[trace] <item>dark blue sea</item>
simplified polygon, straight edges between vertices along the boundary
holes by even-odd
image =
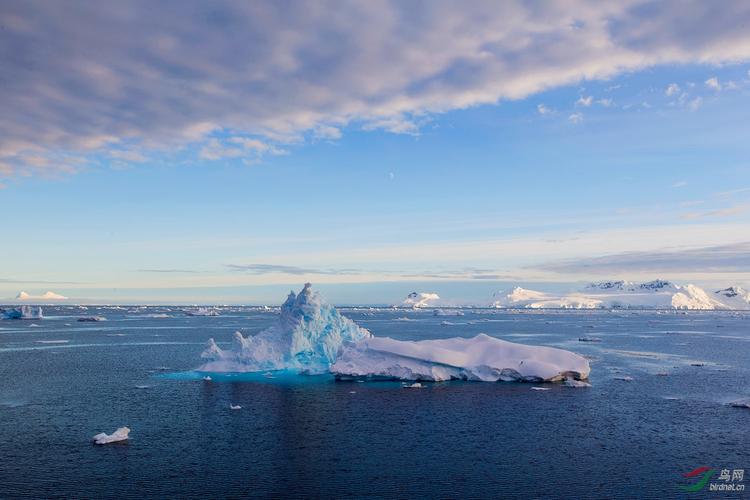
[[[454,382],[428,384],[422,389],[405,389],[397,382],[337,382],[328,377],[215,376],[209,383],[192,371],[202,363],[199,356],[208,337],[227,344],[235,331],[252,334],[275,322],[275,313],[251,308],[223,308],[219,317],[188,317],[177,308],[90,308],[87,312],[69,308],[47,308],[42,321],[0,321],[0,497],[151,498],[224,497],[385,498],[737,498],[741,493],[686,492],[679,488],[696,482],[681,475],[704,465],[716,471],[750,469],[750,409],[730,407],[729,402],[750,397],[750,314],[722,312],[523,312],[478,310],[454,317],[436,317],[430,312],[347,309],[343,313],[377,335],[406,340],[487,334],[514,342],[555,346],[579,352],[592,360],[591,389],[572,389],[553,384]],[[100,432],[110,433],[120,426],[131,427],[129,442],[95,447],[90,438]],[[106,316],[104,322],[78,323],[80,315]]]

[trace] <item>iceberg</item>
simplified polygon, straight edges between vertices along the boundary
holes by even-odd
[[[24,305],[22,306],[1,311],[5,319],[39,320],[43,318],[43,312],[41,307],[34,307],[32,306]]]
[[[569,378],[580,380],[588,378],[590,367],[588,361],[580,355],[567,351],[550,347],[516,344],[482,334],[470,338],[456,338],[415,341],[401,341],[386,337],[372,337],[344,346],[340,357],[331,367],[331,371],[338,379],[365,378],[429,381],[465,380],[495,382],[500,381],[548,382],[560,381]]]
[[[270,372],[278,370],[290,370],[306,374],[332,373],[337,379],[385,379],[417,382],[449,380],[551,382],[567,380],[578,381],[587,379],[590,372],[589,362],[580,355],[557,348],[516,344],[483,334],[473,337],[415,341],[401,341],[386,337],[376,337],[343,315],[324,301],[308,282],[297,296],[292,291],[283,305],[277,323],[255,335],[246,337],[235,331],[233,349],[223,349],[211,338],[202,356],[207,362],[197,369],[201,372]]]
[[[188,316],[202,316],[213,317],[221,315],[216,309],[210,308],[200,307],[200,308],[189,310],[185,310],[184,313]]]
[[[109,435],[105,433],[100,433],[92,437],[93,442],[98,445],[120,442],[128,440],[129,436],[130,429],[127,427],[119,427],[116,431]]]
[[[325,373],[337,357],[344,342],[360,340],[371,336],[370,332],[342,315],[332,306],[324,302],[318,293],[313,290],[308,282],[297,296],[292,291],[282,306],[277,324],[253,336],[244,337],[239,331],[234,333],[234,348],[230,350],[221,350],[213,339],[209,339],[207,347],[201,356],[208,361],[198,370],[208,372],[247,372],[285,370],[291,370],[303,373]]]

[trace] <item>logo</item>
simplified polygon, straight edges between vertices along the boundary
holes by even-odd
[[[682,484],[678,486],[684,491],[691,493],[701,491],[708,486],[709,491],[745,492],[744,475],[744,469],[721,469],[718,477],[715,482],[710,480],[716,475],[717,469],[706,466],[701,466],[689,472],[682,474],[683,478],[689,479],[693,482],[689,484]]]

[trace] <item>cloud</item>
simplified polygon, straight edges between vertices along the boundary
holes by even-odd
[[[322,0],[293,5],[274,1],[236,2],[231,1],[119,2],[8,0],[0,3],[0,110],[0,176],[70,173],[104,163],[106,157],[135,163],[164,152],[211,161],[230,159],[254,161],[289,144],[324,137],[335,140],[343,126],[418,135],[420,125],[437,113],[525,97],[557,87],[598,80],[662,64],[742,62],[750,59],[750,4],[739,0],[723,2],[720,10],[708,2],[671,0],[657,3],[635,0],[584,3],[576,1],[553,3],[503,2],[428,2],[417,8],[409,2],[338,2]],[[231,135],[259,141],[265,146],[255,148],[225,139]]]
[[[665,90],[665,94],[666,96],[670,96],[678,94],[681,90],[678,84],[674,83],[670,83]]]
[[[550,108],[549,108],[543,104],[538,104],[537,107],[537,111],[540,115],[544,115],[552,113],[554,111]]]
[[[688,185],[688,182],[683,180],[682,181],[678,181],[672,184],[671,187],[674,188],[679,188],[684,187]]]
[[[750,205],[737,205],[731,207],[720,209],[697,212],[693,212],[682,215],[681,218],[690,220],[691,219],[697,219],[709,217],[726,217],[740,214],[746,212],[750,206]]]
[[[597,100],[596,103],[604,107],[608,107],[612,106],[613,102],[614,101],[610,98],[604,98]]]
[[[197,273],[200,271],[185,269],[174,269],[169,268],[165,269],[138,269],[138,272],[147,273],[183,274],[188,274]]]
[[[24,291],[22,291],[16,296],[16,300],[24,301],[39,300],[65,300],[68,298],[64,296],[51,291],[48,291],[41,295],[37,296],[31,295]]]
[[[316,274],[323,275],[345,275],[360,274],[362,270],[354,269],[324,269],[326,270],[317,269],[303,268],[294,266],[270,264],[248,264],[244,265],[234,264],[229,264],[225,267],[235,271],[256,275],[273,274],[302,275]]]
[[[700,108],[704,100],[700,97],[696,97],[688,102],[688,107],[691,111],[695,111]]]
[[[575,112],[577,113],[573,113],[568,117],[568,121],[574,124],[577,124],[583,121],[583,114],[579,112]]]
[[[721,91],[721,86],[719,82],[717,77],[711,77],[705,81],[705,85],[710,89],[717,91]]]
[[[591,105],[593,101],[593,97],[591,96],[582,96],[574,103],[578,106],[582,106],[587,107],[591,106]]]
[[[574,274],[605,274],[614,275],[622,273],[665,273],[669,272],[700,273],[746,272],[750,267],[750,242],[690,249],[662,250],[639,252],[629,252],[590,258],[561,260],[535,266],[535,268],[559,273]]]

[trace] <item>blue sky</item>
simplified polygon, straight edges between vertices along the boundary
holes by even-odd
[[[329,20],[326,3],[306,4],[314,13],[287,18],[272,4],[223,3],[207,14],[192,2],[186,16],[166,24],[146,19],[143,3],[124,2],[120,12],[92,9],[83,29],[73,12],[56,12],[53,4],[9,3],[0,8],[6,47],[2,97],[9,111],[0,118],[0,210],[5,214],[0,297],[11,298],[22,289],[36,296],[50,289],[76,300],[148,302],[276,302],[282,290],[312,280],[338,303],[389,303],[416,288],[474,301],[512,283],[567,288],[594,279],[672,279],[711,287],[750,283],[750,125],[750,38],[741,28],[748,8],[727,2],[727,11],[698,34],[673,28],[702,18],[702,4],[687,4],[680,16],[644,5],[555,6],[532,12],[510,2],[504,15],[519,18],[522,28],[502,19],[460,18],[454,4],[434,3],[430,17],[390,3],[392,18],[355,3]],[[457,33],[474,26],[477,38],[445,40],[430,35],[436,28]],[[258,47],[227,56],[229,35]],[[196,51],[189,35],[205,43]],[[342,40],[359,51],[340,49]]]

